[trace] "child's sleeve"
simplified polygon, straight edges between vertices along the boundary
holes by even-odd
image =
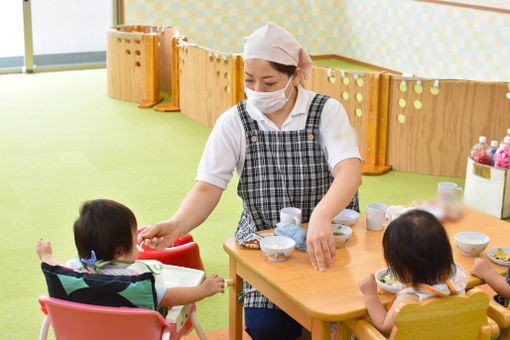
[[[164,296],[168,288],[164,286],[159,285],[155,285],[157,301],[158,307],[160,304],[160,303]]]

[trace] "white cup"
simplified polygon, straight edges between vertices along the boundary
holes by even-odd
[[[387,206],[382,203],[369,203],[366,208],[366,222],[368,230],[377,231],[383,230],[391,221],[391,216],[387,212]]]
[[[463,189],[459,187],[458,187],[456,183],[448,182],[440,182],[438,185],[438,197],[439,201],[446,203],[456,202],[457,198],[457,191],[461,192],[461,198],[463,194]]]
[[[285,207],[280,210],[280,222],[282,225],[289,224],[294,224],[298,226],[302,225],[301,224],[302,218],[302,213],[301,209],[293,207]]]

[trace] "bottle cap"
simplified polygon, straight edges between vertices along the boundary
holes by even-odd
[[[505,138],[504,136],[504,143],[506,144],[510,144],[510,136],[506,136]]]
[[[486,136],[480,136],[479,138],[479,142],[482,143],[486,143],[487,139]]]
[[[498,141],[496,140],[492,140],[490,145],[492,146],[490,147],[497,148],[498,146]]]

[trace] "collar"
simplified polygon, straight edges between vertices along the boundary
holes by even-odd
[[[297,89],[297,96],[296,101],[289,115],[289,117],[307,113],[308,107],[308,103],[306,93],[303,88],[298,86]],[[248,101],[246,101],[246,109],[250,117],[251,118],[256,121],[266,121],[268,120],[267,116],[255,107]]]

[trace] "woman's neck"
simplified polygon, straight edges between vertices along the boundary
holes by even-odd
[[[298,92],[298,88],[296,87],[295,87],[291,94],[289,99],[285,105],[279,110],[269,114],[266,114],[266,117],[274,123],[280,131],[283,124],[287,119],[295,104],[297,99]]]

